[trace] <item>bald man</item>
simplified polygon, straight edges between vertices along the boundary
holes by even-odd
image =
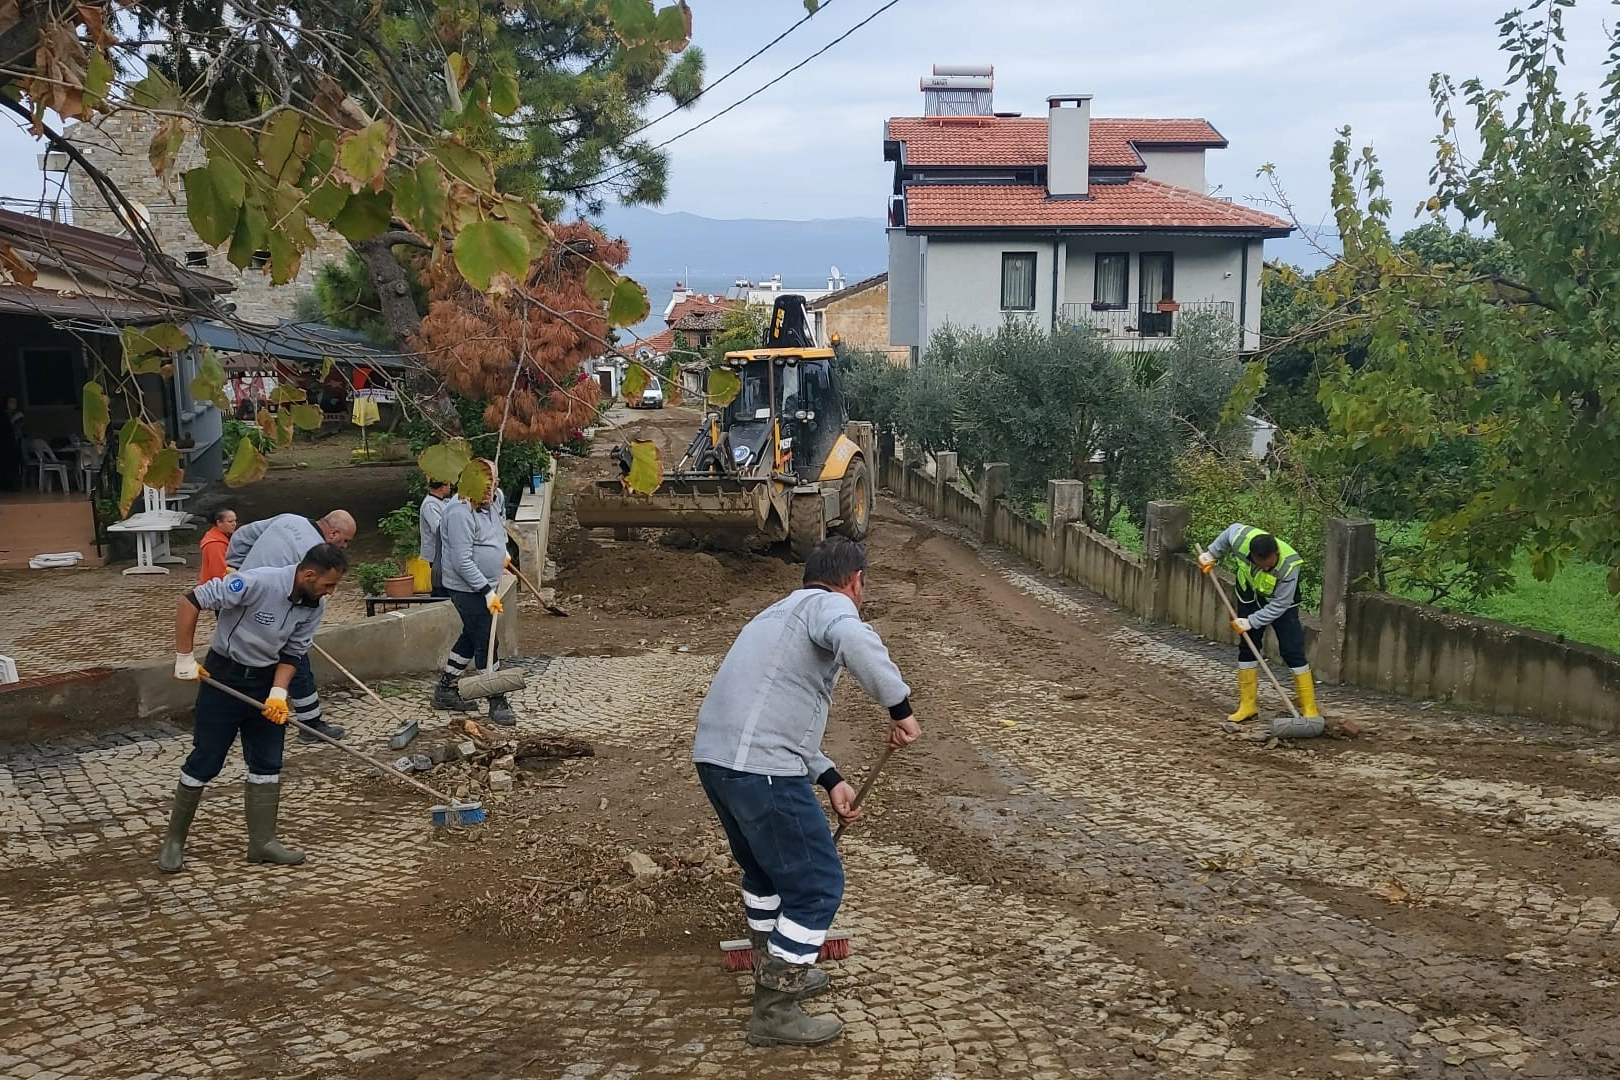
[[[338,508],[315,520],[296,514],[284,514],[239,527],[233,535],[226,556],[226,564],[231,570],[243,571],[266,567],[296,566],[312,548],[321,544],[331,544],[341,549],[346,548],[357,532],[354,517]],[[345,729],[323,720],[315,679],[307,655],[297,663],[289,691],[294,717],[301,723],[334,739],[342,739]],[[300,741],[318,743],[317,737],[300,729]],[[320,601],[323,616],[326,602],[324,596]]]

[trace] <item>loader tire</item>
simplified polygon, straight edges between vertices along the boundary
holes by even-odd
[[[819,513],[794,513],[790,501],[788,539],[789,549],[794,559],[801,563],[807,560],[808,556],[825,537],[825,529]]]
[[[853,541],[862,541],[869,535],[875,499],[870,473],[863,457],[857,456],[852,459],[839,487],[839,512],[841,521],[834,531]]]

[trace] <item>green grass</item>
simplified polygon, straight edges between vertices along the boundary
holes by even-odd
[[[1569,640],[1620,653],[1620,610],[1607,592],[1605,568],[1589,563],[1568,565],[1550,582],[1537,581],[1531,574],[1528,557],[1520,556],[1513,566],[1515,582],[1514,588],[1468,604],[1446,605],[1447,609],[1494,619],[1554,634],[1562,634]]]

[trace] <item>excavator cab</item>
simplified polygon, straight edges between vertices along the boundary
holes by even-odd
[[[859,540],[869,531],[874,498],[869,426],[848,424],[833,351],[813,345],[802,296],[779,296],[761,348],[735,351],[725,355],[723,369],[735,373],[740,387],[725,406],[712,405],[682,459],[649,497],[629,492],[622,481],[604,481],[575,498],[576,515],[583,526],[675,527],[698,531],[753,532],[772,540],[787,540],[794,554],[801,559],[830,531]],[[628,472],[628,451],[619,450],[621,472]]]

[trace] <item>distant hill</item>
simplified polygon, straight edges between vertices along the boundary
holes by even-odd
[[[850,218],[803,221],[756,219],[713,219],[687,213],[663,213],[643,208],[614,206],[605,211],[603,224],[607,232],[625,238],[632,252],[627,272],[649,290],[653,316],[633,330],[644,337],[663,329],[660,316],[675,283],[682,280],[694,291],[723,293],[738,277],[758,281],[780,274],[787,287],[825,288],[830,268],[836,266],[848,284],[887,269],[887,239],[882,218]]]

